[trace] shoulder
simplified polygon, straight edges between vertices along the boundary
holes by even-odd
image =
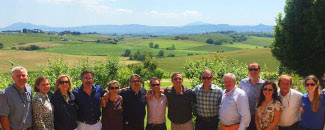
[[[303,94],[300,92],[294,89],[290,89],[290,91],[291,91],[293,96],[302,97]]]
[[[235,89],[235,93],[236,93],[240,96],[246,96],[245,90],[244,92],[241,88],[236,87]]]
[[[193,90],[193,91],[197,91],[201,89],[202,85],[203,84],[198,84],[200,85],[196,85],[194,89]]]
[[[71,92],[75,94],[76,94],[80,93],[81,89],[81,87],[79,87],[75,89]]]
[[[164,89],[164,93],[172,91],[172,86],[170,86]]]
[[[244,82],[248,82],[249,80],[248,76],[247,78],[242,79],[240,82],[240,83]]]
[[[217,90],[218,94],[219,93],[221,92],[222,94],[223,90],[221,88],[214,84],[213,83],[211,88],[215,90]]]

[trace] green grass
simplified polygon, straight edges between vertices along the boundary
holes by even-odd
[[[242,43],[253,45],[262,47],[264,46],[268,46],[272,43],[273,39],[273,38],[260,37],[250,36],[248,38],[247,36],[247,41],[245,41]]]
[[[42,42],[47,42],[51,40],[51,38],[55,41],[59,40],[59,39],[58,35],[39,34],[25,34],[22,33],[18,34],[0,34],[0,43],[2,43],[4,44],[4,48],[9,49],[14,46],[21,43],[25,43]]]

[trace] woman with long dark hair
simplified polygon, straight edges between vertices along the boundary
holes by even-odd
[[[275,83],[272,81],[266,81],[262,86],[261,90],[260,91],[260,96],[257,103],[256,107],[255,120],[256,128],[259,130],[277,130],[281,115],[281,102],[277,92],[277,88]]]
[[[303,112],[301,118],[300,124],[299,125],[301,130],[309,130],[307,129],[322,130],[324,127],[324,121],[325,107],[325,103],[324,94],[320,92],[318,79],[314,75],[310,75],[305,78],[304,83],[305,87],[307,91],[302,97],[302,104]]]

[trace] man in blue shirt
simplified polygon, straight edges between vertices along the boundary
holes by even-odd
[[[75,95],[77,108],[78,118],[78,125],[77,129],[80,130],[101,130],[102,125],[100,121],[101,112],[100,109],[101,98],[106,91],[105,89],[98,85],[94,85],[94,73],[90,71],[84,71],[81,75],[82,86],[74,90],[73,93]]]
[[[145,109],[146,101],[145,97],[146,95],[146,91],[145,89],[141,87],[142,80],[140,76],[136,74],[135,74],[130,77],[130,88],[124,89],[119,92],[119,95],[121,95],[123,99],[123,123],[125,130],[144,130],[144,120],[146,113]]]

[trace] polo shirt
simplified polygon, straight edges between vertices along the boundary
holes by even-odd
[[[168,104],[168,117],[172,123],[181,124],[183,124],[189,121],[190,120],[192,120],[192,109],[194,105],[196,102],[196,97],[194,92],[190,89],[186,87],[182,86],[183,88],[183,93],[181,94],[177,94],[173,87],[169,87],[164,90],[164,94],[166,95]]]
[[[101,112],[100,107],[101,109],[100,103],[101,105],[101,98],[106,91],[105,89],[98,85],[92,85],[92,88],[90,96],[85,92],[83,90],[83,86],[80,87],[74,90],[73,93],[76,99],[75,100],[77,106],[78,120],[78,121],[83,122],[96,122],[100,120]]]
[[[30,86],[28,85],[25,86],[26,92],[25,92],[18,88],[15,84],[11,84],[11,85],[2,91],[0,93],[0,115],[8,117],[11,129],[19,129],[28,128],[32,126],[32,108],[31,104],[32,98],[32,91]]]
[[[146,113],[145,109],[146,101],[145,94],[146,96],[146,91],[144,88],[140,88],[139,92],[137,94],[131,88],[123,89],[119,92],[119,95],[121,95],[123,99],[123,113],[122,111],[123,119],[123,124],[134,125],[144,125],[144,120]]]

